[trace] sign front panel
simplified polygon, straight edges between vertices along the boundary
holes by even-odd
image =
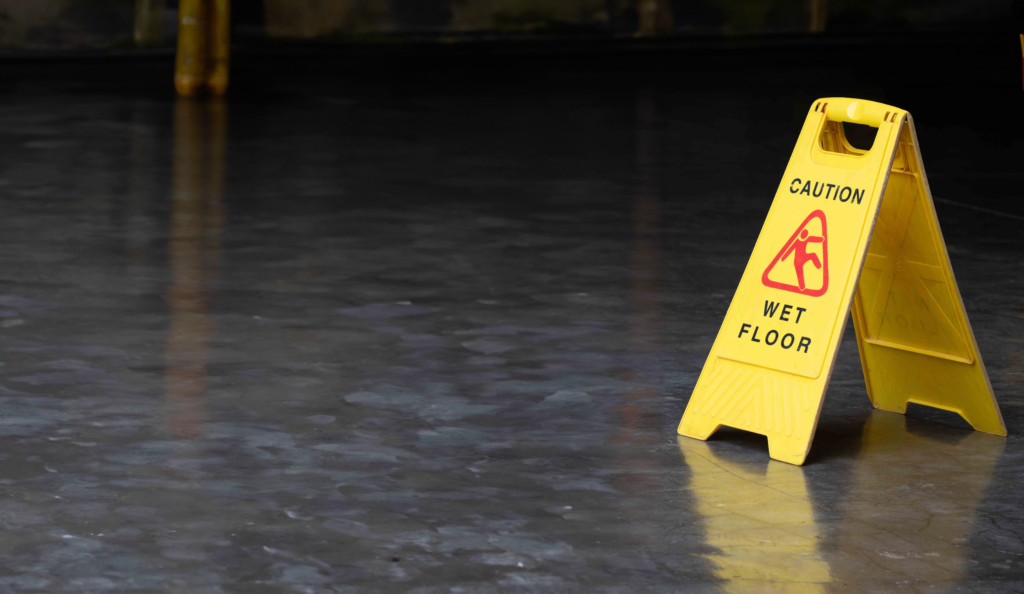
[[[887,122],[878,117],[876,138],[869,152],[851,147],[838,124],[827,116],[828,102],[846,102],[844,108],[858,115],[878,104],[839,99],[820,100],[812,107],[732,302],[680,426],[680,434],[704,439],[724,424],[768,435],[772,457],[801,464],[809,447],[823,397],[877,213],[903,114],[891,107]]]

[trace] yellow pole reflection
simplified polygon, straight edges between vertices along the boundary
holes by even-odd
[[[659,186],[658,136],[655,130],[656,106],[653,92],[649,89],[641,89],[637,96],[637,116],[635,138],[636,171],[632,196],[633,243],[630,255],[628,298],[630,304],[628,349],[631,354],[638,355],[655,351],[660,344],[661,324],[661,278],[662,258],[660,240],[661,209]],[[622,416],[622,429],[615,443],[653,443],[653,436],[643,433],[641,425],[645,417],[653,414],[644,403],[657,396],[657,390],[649,385],[638,385],[625,394],[625,401],[619,411]],[[625,491],[644,491],[647,487],[633,477],[619,486]],[[630,371],[630,379],[649,384],[651,378],[640,378]],[[648,464],[642,460],[637,464]]]
[[[842,518],[833,569],[841,581],[854,580],[869,586],[872,581],[882,585],[908,581],[928,583],[931,588],[942,589],[952,587],[967,577],[966,543],[996,463],[1005,446],[1006,439],[973,431],[958,441],[949,440],[951,430],[945,428],[933,438],[907,431],[906,416],[875,410],[866,423],[849,493],[838,508]]]
[[[662,316],[662,266],[661,231],[662,209],[660,193],[660,148],[657,130],[657,107],[653,90],[643,88],[637,96],[637,123],[635,142],[636,173],[632,204],[633,240],[630,262],[630,281],[629,298],[631,307],[630,326],[630,351],[634,353],[650,352],[656,350],[660,344]]]
[[[660,344],[662,316],[662,258],[660,231],[661,219],[659,152],[658,136],[655,129],[657,112],[654,94],[650,89],[641,89],[637,96],[637,117],[635,137],[636,170],[632,200],[633,243],[630,255],[629,286],[629,352],[635,355],[656,351]],[[651,443],[651,438],[641,439],[638,432],[644,416],[650,413],[644,405],[645,401],[657,395],[656,390],[648,386],[639,386],[626,393],[626,401],[620,411],[623,418],[623,428],[617,443]]]
[[[829,565],[818,551],[821,538],[802,468],[776,461],[742,464],[717,457],[708,443],[677,436],[679,448],[690,473],[689,489],[696,500],[695,512],[702,517],[706,534],[705,543],[718,551],[705,556],[713,564],[716,577],[722,579],[725,592],[808,593],[823,592],[831,579]]]
[[[638,359],[640,371],[629,371],[625,378],[636,383],[626,394],[619,410],[622,421],[620,432],[613,440],[618,445],[653,444],[657,438],[655,432],[643,426],[644,422],[658,416],[649,404],[658,398],[658,379],[645,361],[661,345],[662,297],[662,257],[660,236],[661,214],[660,193],[659,138],[655,128],[657,114],[655,96],[649,88],[638,91],[636,107],[635,149],[636,169],[631,199],[633,240],[630,254],[628,296],[630,306],[628,334],[628,349],[630,354]],[[616,466],[630,470],[618,475],[613,483],[620,492],[642,496],[662,490],[657,480],[658,468],[649,456],[629,456],[630,449],[623,449],[615,461]],[[624,535],[624,545],[639,546],[647,544],[648,533],[643,530],[635,530]],[[629,506],[625,512],[630,524],[642,520],[643,513]]]
[[[219,239],[223,224],[223,195],[226,134],[226,108],[221,100],[213,99],[205,103],[183,98],[175,105],[172,198],[172,227],[169,245],[172,285],[166,296],[172,316],[165,351],[167,364],[165,373],[171,430],[180,437],[193,437],[201,434],[204,412],[201,398],[206,389],[206,366],[208,358],[208,342],[215,325],[206,315],[208,307],[207,284],[216,276],[219,265]]]

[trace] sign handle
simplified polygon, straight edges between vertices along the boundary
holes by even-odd
[[[830,98],[826,106],[826,115],[830,120],[867,125],[875,128],[879,127],[886,117],[895,112],[894,108],[870,101],[845,98]]]

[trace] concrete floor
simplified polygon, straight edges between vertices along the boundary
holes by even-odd
[[[805,112],[818,95],[896,96],[916,117],[935,196],[999,211],[1000,188],[1019,197],[1021,140],[982,124],[920,115],[942,111],[926,89],[898,92],[831,79],[749,90],[733,85],[652,84],[644,76],[553,73],[408,82],[280,77],[223,102],[175,102],[143,65],[71,64],[29,76],[24,65],[0,67],[0,320],[0,591],[277,592],[1024,592],[1024,365],[1021,221],[946,202],[937,205],[960,287],[1010,433],[1006,439],[973,432],[955,415],[914,407],[906,417],[870,410],[851,327],[846,334],[810,458],[803,468],[769,461],[764,437],[725,429],[707,443],[675,437],[675,429],[775,191]]]

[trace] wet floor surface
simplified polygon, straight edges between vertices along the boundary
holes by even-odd
[[[0,591],[309,592],[999,592],[1024,590],[1024,416],[1024,296],[1019,221],[947,203],[937,205],[959,284],[1010,433],[1006,439],[972,431],[954,415],[914,407],[906,417],[870,410],[851,326],[844,340],[810,458],[803,468],[769,460],[764,437],[723,429],[708,443],[675,437],[675,429],[749,254],[803,119],[817,90],[774,89],[760,97],[736,91],[583,79],[425,88],[363,81],[348,87],[281,86],[226,102],[175,101],[164,93],[114,93],[84,82],[5,84],[0,104],[0,441]],[[935,196],[991,206],[991,194],[950,196],[979,180],[1014,175],[969,155],[1024,148],[979,136],[960,123],[935,124],[945,137],[978,142],[977,150],[929,149],[930,122],[916,119]]]

